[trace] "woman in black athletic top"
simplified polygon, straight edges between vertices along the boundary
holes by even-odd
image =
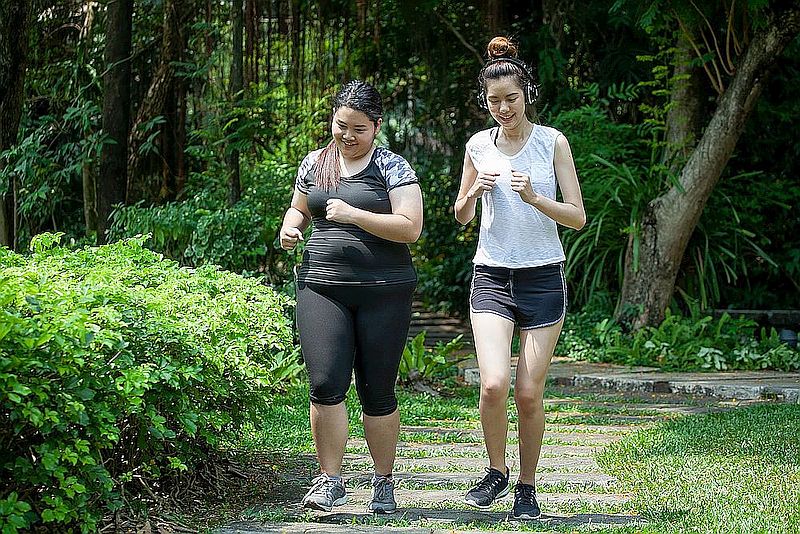
[[[303,239],[303,230],[312,222],[313,228],[298,271],[297,318],[301,347],[310,379],[311,427],[321,471],[303,500],[303,506],[327,511],[348,501],[340,470],[348,434],[348,419],[344,402],[353,371],[363,414],[365,435],[375,466],[372,498],[367,510],[379,513],[392,513],[396,508],[391,477],[399,428],[399,414],[394,390],[399,363],[408,333],[412,296],[417,282],[407,244],[416,241],[422,229],[422,197],[415,172],[404,158],[373,143],[382,125],[381,95],[369,84],[356,80],[347,83],[335,97],[331,130],[333,139],[325,148],[308,153],[299,167],[294,194],[280,231],[281,247],[290,249]]]

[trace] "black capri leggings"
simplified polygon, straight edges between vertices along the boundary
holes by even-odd
[[[344,401],[351,382],[351,377],[354,369],[357,390],[364,415],[381,416],[392,414],[397,408],[395,388],[399,364],[408,334],[413,292],[417,283],[358,286],[331,285],[300,282],[297,293],[297,323],[303,356],[309,376],[311,401],[316,404],[335,405]]]

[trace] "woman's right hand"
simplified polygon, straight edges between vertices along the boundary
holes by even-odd
[[[482,196],[484,192],[492,190],[495,184],[496,179],[499,173],[493,173],[479,172],[472,186],[467,194],[468,198],[476,198]]]
[[[289,250],[295,247],[299,241],[303,241],[303,232],[299,229],[295,227],[282,227],[280,231],[280,242],[282,249]]]

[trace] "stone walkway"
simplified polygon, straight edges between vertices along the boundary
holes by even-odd
[[[677,373],[663,372],[651,367],[630,367],[607,364],[581,362],[555,357],[548,374],[550,380],[557,385],[596,388],[624,392],[669,393],[726,399],[747,400],[768,400],[781,402],[800,403],[800,372],[760,371],[711,372],[697,373]],[[476,385],[480,383],[480,376],[476,364],[462,364],[462,373],[467,384]]]
[[[537,480],[539,498],[545,514],[541,520],[523,523],[507,521],[513,493],[485,512],[472,509],[463,503],[464,492],[482,475],[486,460],[478,421],[437,421],[428,426],[406,426],[402,427],[396,468],[398,512],[390,516],[374,516],[364,511],[370,494],[371,461],[363,439],[350,439],[344,464],[350,502],[330,513],[303,510],[298,504],[313,473],[300,471],[279,473],[284,493],[258,509],[249,511],[241,520],[216,530],[216,534],[393,532],[414,533],[508,532],[521,530],[539,532],[629,532],[645,524],[631,502],[631,495],[599,467],[594,458],[595,452],[631,432],[656,422],[684,414],[701,413],[731,405],[723,401],[690,399],[672,394],[648,393],[586,392],[574,387],[562,388],[555,386],[546,398],[547,426]],[[517,438],[512,423],[509,434],[509,463],[513,478],[518,471]],[[313,465],[313,458],[309,457],[306,465]]]

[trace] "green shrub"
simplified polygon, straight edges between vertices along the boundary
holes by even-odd
[[[253,418],[275,392],[296,382],[300,367],[292,345],[291,325],[284,312],[289,300],[255,281],[208,266],[191,271],[142,247],[146,238],[129,239],[109,245],[73,251],[55,246],[59,237],[46,234],[33,238],[31,256],[25,258],[3,249],[0,253],[0,432],[0,528],[4,533],[41,523],[56,530],[94,530],[100,517],[143,491],[163,483],[162,479],[190,468],[217,444],[221,430],[234,430]]]
[[[753,320],[731,317],[726,314],[717,319],[696,311],[688,317],[668,311],[665,320],[657,327],[646,327],[631,333],[625,332],[610,316],[595,309],[568,315],[557,350],[558,354],[583,360],[635,365],[653,366],[672,371],[742,370],[774,369],[787,371],[800,369],[800,352],[781,342],[775,329],[760,328]]]
[[[231,207],[226,205],[223,190],[216,190],[212,184],[185,200],[147,207],[140,205],[118,207],[114,212],[108,241],[147,234],[151,234],[153,248],[184,265],[195,266],[214,264],[236,272],[274,271],[272,258],[275,254],[285,258],[285,253],[276,248],[275,241],[282,217],[290,198],[294,170],[287,165],[270,160],[250,170],[253,186],[243,191],[241,200]],[[203,180],[203,176],[195,176],[193,180]]]
[[[438,341],[435,347],[429,348],[424,346],[426,331],[422,330],[404,348],[399,367],[399,380],[403,383],[409,384],[419,381],[430,381],[448,377],[455,373],[458,363],[469,356],[460,356],[456,354],[463,346],[462,335],[460,334],[446,343]]]

